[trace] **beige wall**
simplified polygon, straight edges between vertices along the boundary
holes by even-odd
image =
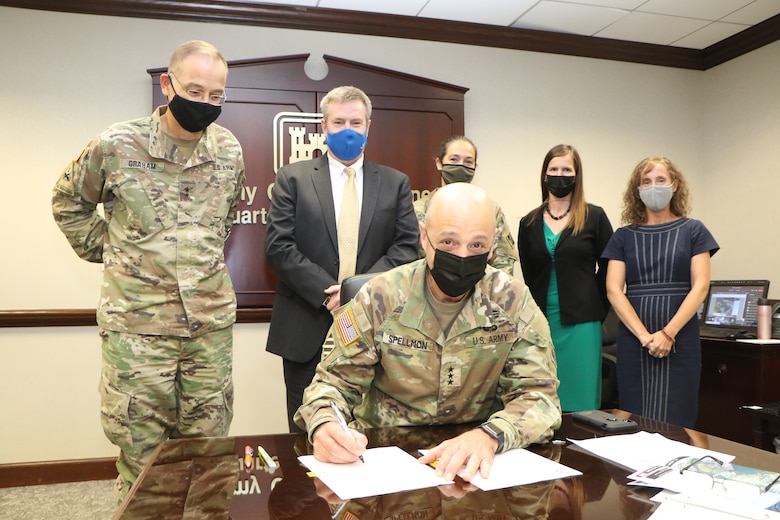
[[[713,261],[713,277],[767,278],[771,280],[770,298],[780,298],[780,257],[780,241],[779,224],[773,220],[779,217],[780,173],[778,166],[778,148],[780,141],[780,98],[776,89],[780,81],[780,42],[776,42],[707,72],[701,93],[706,108],[703,118],[703,148],[705,152],[703,169],[700,173],[700,191],[697,202],[704,207],[706,222],[715,233],[722,248]]]
[[[776,239],[756,248],[772,231],[770,203],[778,185],[768,144],[777,135],[780,107],[771,89],[777,82],[778,42],[712,70],[701,72],[544,54],[426,42],[299,31],[52,13],[0,7],[3,29],[0,33],[0,107],[5,125],[0,126],[3,171],[0,195],[0,273],[0,309],[95,308],[98,296],[101,267],[78,260],[54,225],[49,208],[50,191],[60,171],[86,142],[112,122],[144,116],[151,111],[151,88],[147,68],[165,66],[172,48],[194,37],[212,42],[231,60],[309,53],[332,55],[466,87],[466,129],[480,148],[476,182],[486,188],[503,207],[515,235],[520,216],[539,203],[539,167],[548,148],[563,141],[577,146],[583,158],[588,200],[605,207],[615,226],[619,225],[620,200],[630,170],[644,155],[663,154],[677,161],[690,180],[694,194],[694,217],[704,220],[724,248],[713,260],[713,278],[775,277],[771,255],[778,250]],[[98,420],[97,385],[101,352],[96,327],[0,330],[0,402],[5,413],[0,428],[0,463],[109,456],[117,452],[104,438]],[[267,324],[237,325],[235,339],[236,408],[232,434],[276,432],[286,430],[280,359],[264,353]],[[778,277],[769,296],[780,293]]]

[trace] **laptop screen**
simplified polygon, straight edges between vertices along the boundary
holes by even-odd
[[[710,282],[709,293],[704,304],[702,319],[702,324],[706,326],[713,326],[740,329],[757,328],[757,299],[767,297],[769,286],[769,280],[721,280]]]

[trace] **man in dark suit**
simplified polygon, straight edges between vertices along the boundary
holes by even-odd
[[[333,89],[321,100],[322,126],[329,152],[318,159],[294,163],[280,168],[276,175],[265,245],[268,262],[279,277],[266,351],[282,356],[287,394],[288,423],[291,432],[301,432],[291,419],[302,402],[303,391],[310,383],[321,355],[322,344],[332,321],[331,312],[339,305],[341,280],[349,275],[383,271],[416,259],[419,246],[419,230],[413,207],[409,179],[405,174],[388,167],[365,161],[363,153],[370,124],[371,100],[357,87],[346,86]],[[340,243],[351,234],[356,234],[356,251]],[[358,219],[359,223],[351,233],[346,226]],[[339,219],[339,215],[352,217]]]

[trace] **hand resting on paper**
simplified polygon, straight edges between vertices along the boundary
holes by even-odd
[[[361,455],[365,452],[368,441],[367,437],[355,429],[350,429],[351,437],[335,420],[320,425],[315,431],[312,437],[313,443],[313,454],[316,459],[322,462],[335,463],[351,463],[357,461]]]
[[[437,461],[436,470],[437,476],[452,480],[465,464],[465,468],[460,475],[468,483],[478,472],[484,478],[488,478],[493,461],[498,442],[480,429],[475,429],[464,433],[452,439],[446,440],[428,451],[425,455],[418,459],[420,463],[427,464]]]

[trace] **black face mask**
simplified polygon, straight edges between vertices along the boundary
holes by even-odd
[[[576,176],[556,176],[546,175],[545,182],[550,193],[559,198],[562,198],[566,196],[574,190],[576,183]]]
[[[469,292],[484,275],[489,253],[465,257],[461,257],[436,248],[433,266],[430,270],[433,278],[440,290],[449,297],[457,297]]]
[[[186,130],[194,133],[202,131],[217,119],[221,113],[221,106],[203,102],[197,102],[185,99],[174,93],[174,98],[167,104],[177,122]]]

